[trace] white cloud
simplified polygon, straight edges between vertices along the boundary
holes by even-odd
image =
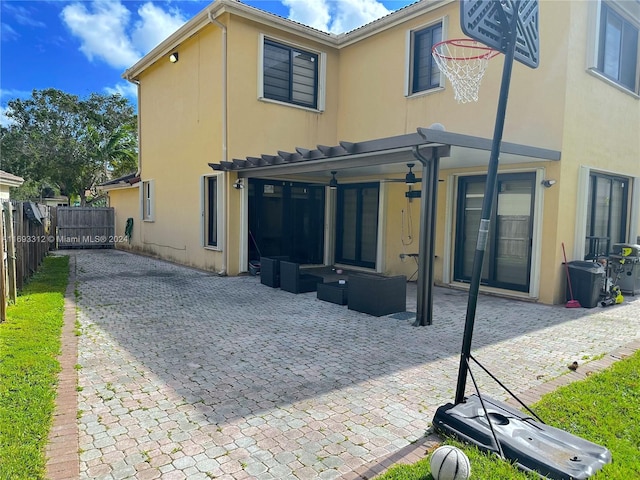
[[[62,11],[61,18],[69,29],[81,42],[80,49],[89,60],[100,59],[115,68],[127,68],[136,63],[139,59],[186,22],[186,20],[178,10],[166,11],[150,2],[143,4],[137,11],[138,19],[131,26],[132,12],[119,0],[98,0],[87,4],[76,3],[66,6]]]
[[[64,22],[74,35],[80,38],[81,44],[80,50],[91,60],[98,57],[114,68],[126,68],[135,63],[140,57],[140,52],[135,49],[125,32],[125,28],[129,22],[131,12],[118,1],[101,0],[90,4],[93,8],[91,12],[82,4],[77,3],[66,6],[62,11],[61,15]]]
[[[289,7],[289,19],[308,25],[319,30],[335,33],[342,33],[354,29],[388,14],[391,13],[383,4],[376,0],[282,0],[283,5]]]
[[[131,39],[138,50],[146,53],[152,49],[183,25],[187,20],[177,11],[167,12],[150,2],[147,2],[137,10],[140,18],[135,24],[135,28],[131,35]]]
[[[32,7],[27,5],[30,9],[16,3],[11,3],[5,2],[3,8],[11,15],[12,15],[19,24],[27,26],[43,28],[47,26],[44,22],[38,21],[33,19],[34,14],[33,10],[38,7]]]
[[[6,114],[8,110],[8,107],[6,107],[0,106],[0,125],[4,127],[6,127],[14,123],[13,119],[9,118]]]
[[[9,24],[2,22],[0,26],[1,30],[0,29],[1,41],[6,42],[18,39],[20,36]]]
[[[390,12],[383,4],[375,0],[337,0],[330,27],[331,33],[343,33],[354,29],[386,15]]]
[[[329,31],[329,23],[330,19],[329,6],[325,0],[282,0],[283,5],[287,6],[290,10],[288,18],[294,21],[299,22],[325,32]]]
[[[121,82],[112,87],[105,87],[105,92],[110,95],[119,94],[134,101],[134,103],[137,103],[137,87],[135,84],[128,82]]]

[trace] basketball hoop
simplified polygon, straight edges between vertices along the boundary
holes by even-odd
[[[479,87],[490,59],[500,53],[479,42],[469,39],[452,39],[435,44],[432,50],[433,57],[441,71],[445,74],[454,87],[455,98],[458,103],[465,103],[478,100]]]

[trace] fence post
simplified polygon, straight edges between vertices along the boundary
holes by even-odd
[[[3,205],[6,237],[7,255],[8,289],[8,295],[11,302],[15,303],[17,298],[16,279],[16,262],[15,239],[13,225],[13,207],[11,203],[7,202]]]
[[[0,322],[6,322],[6,310],[7,302],[6,304],[5,273],[5,263],[4,259],[5,255],[4,248],[4,234],[3,219],[4,218],[0,217]],[[0,210],[4,210],[4,203],[0,203]]]
[[[16,235],[20,237],[21,241],[17,243],[18,247],[16,266],[17,271],[16,274],[17,285],[20,290],[24,286],[25,270],[25,244],[24,239],[25,235],[24,220],[24,210],[22,201],[16,204],[17,209],[16,216],[16,224],[17,228]]]

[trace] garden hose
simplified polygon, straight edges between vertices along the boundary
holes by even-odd
[[[133,223],[134,221],[132,217],[129,217],[126,221],[125,231],[125,235],[128,239],[129,244],[130,243],[133,229]]]

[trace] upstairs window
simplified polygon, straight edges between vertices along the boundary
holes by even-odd
[[[263,97],[269,99],[316,109],[318,108],[318,70],[319,58],[318,54],[313,53],[265,39],[263,51]]]
[[[607,2],[602,2],[598,35],[597,52],[597,70],[605,76],[633,92],[637,92],[638,44],[638,27],[632,23]]]
[[[434,45],[442,41],[442,22],[423,29],[415,31],[411,33],[411,61],[410,84],[409,93],[413,94],[435,88],[440,87],[441,73],[432,56],[432,49]]]

